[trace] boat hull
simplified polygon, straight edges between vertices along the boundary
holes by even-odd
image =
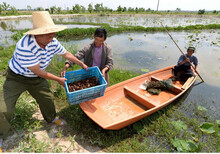
[[[173,88],[167,90],[161,91],[159,95],[154,95],[150,93],[146,90],[141,89],[140,87],[143,83],[151,81],[155,81],[169,79],[173,77],[172,70],[174,66],[170,66],[162,69],[145,74],[139,76],[119,83],[107,88],[103,97],[98,98],[84,102],[79,104],[81,108],[87,115],[89,117],[100,126],[104,129],[117,130],[127,126],[147,116],[148,116],[166,106],[175,100],[188,90],[192,86],[195,81],[197,76],[189,78],[186,82],[180,81],[173,81]]]

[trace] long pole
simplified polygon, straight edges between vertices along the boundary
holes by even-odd
[[[187,59],[186,55],[185,55],[177,44],[176,42],[172,37],[168,31],[163,25],[161,22],[161,24],[162,26],[168,34],[178,48],[185,58]],[[198,75],[202,81],[203,82],[204,82],[203,78],[202,78],[195,68],[189,60],[189,62],[190,64],[194,70]]]

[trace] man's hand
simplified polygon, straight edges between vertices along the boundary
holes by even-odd
[[[106,67],[102,70],[102,74],[105,79],[106,73],[106,72],[108,69],[108,67]]]
[[[187,58],[185,59],[185,63],[190,62],[190,60],[191,59]]]
[[[65,81],[68,79],[64,78],[61,78],[63,77],[59,78],[59,80],[57,80],[58,83],[64,87],[65,87]]]
[[[88,67],[86,64],[82,63],[81,66],[81,67],[87,71]]]
[[[69,63],[66,63],[64,67],[60,73],[60,77],[64,77],[67,69],[68,67],[69,69],[70,65]]]

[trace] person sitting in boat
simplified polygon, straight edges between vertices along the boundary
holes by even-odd
[[[84,63],[88,66],[91,67],[95,66],[99,67],[100,70],[102,74],[107,82],[107,87],[109,84],[109,70],[112,69],[113,65],[113,57],[112,53],[111,48],[105,41],[107,37],[107,31],[103,28],[97,28],[94,34],[94,41],[91,43],[87,45],[82,49],[78,51],[75,55],[79,60],[84,59]],[[65,63],[65,65],[60,74],[60,76],[64,76],[67,68],[71,67],[74,64],[68,60]]]
[[[195,52],[195,47],[188,47],[187,52],[187,54],[183,55],[180,56],[176,66],[174,67],[173,71],[174,75],[174,79],[172,80],[185,80],[194,75],[193,71],[191,67],[191,64],[189,63],[193,63],[197,72],[198,72],[198,61],[197,57],[192,54]]]

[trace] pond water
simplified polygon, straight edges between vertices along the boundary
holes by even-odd
[[[168,66],[176,64],[181,53],[174,43],[170,38],[166,32],[157,32],[155,33],[122,33],[115,35],[109,36],[106,41],[112,47],[114,62],[114,68],[129,70],[145,73],[140,70],[144,69],[148,69],[151,71]],[[205,82],[196,86],[192,89],[185,102],[196,102],[203,106],[208,108],[210,114],[213,114],[220,119],[220,75],[220,48],[219,44],[220,40],[219,33],[220,35],[220,30],[205,30],[201,31],[169,32],[185,54],[187,46],[190,44],[196,47],[196,51],[195,55],[199,58],[199,70],[201,75]],[[127,23],[128,24],[144,26],[159,26],[156,22],[159,20],[163,21],[164,25],[173,26],[181,25],[206,24],[220,23],[220,18],[206,18],[186,17],[176,18],[160,17],[159,19],[155,16],[151,17],[150,16],[137,18],[133,16],[127,16],[126,18],[122,16],[117,17],[113,16],[104,17],[100,16],[77,16],[70,18],[56,18],[57,21],[70,22],[80,22],[109,23],[111,25],[115,25]],[[10,36],[14,33],[10,32],[10,28],[17,29],[32,28],[31,20],[25,19],[24,20],[14,21],[1,21],[1,34],[0,45],[5,46],[17,43],[10,39]],[[81,49],[85,45],[93,41],[90,37],[85,39],[69,41],[64,43],[70,44],[74,44],[77,49]],[[77,25],[87,28],[93,25]],[[69,29],[75,27],[76,25],[68,25]]]
[[[179,57],[181,53],[174,43],[166,33],[159,32],[157,33],[126,33],[110,36],[107,38],[106,42],[111,45],[113,53],[114,63],[114,68],[134,71],[141,72],[141,69],[148,69],[151,71],[168,66],[176,64]],[[208,113],[212,115],[214,119],[215,118],[220,118],[220,74],[220,57],[219,36],[220,30],[212,31],[214,30],[208,30],[197,33],[192,32],[171,32],[172,36],[184,53],[186,53],[186,49],[189,44],[193,44],[196,48],[196,53],[194,54],[199,60],[199,72],[205,82],[194,87],[193,88],[185,101],[186,103],[190,104],[194,103],[205,107],[208,109]],[[84,45],[94,41],[88,38],[83,40],[77,41],[71,41],[67,43],[71,44],[75,44],[76,48],[79,49],[83,48]],[[193,42],[193,38],[197,38]],[[190,114],[192,112],[185,111]]]
[[[150,27],[160,27],[162,26],[158,23],[163,21],[164,25],[171,27],[182,26],[194,25],[199,24],[207,25],[208,24],[220,24],[220,17],[218,16],[186,16],[188,15],[177,16],[161,15],[111,15],[107,16],[87,15],[89,16],[84,15],[78,16],[80,15],[75,15],[71,17],[53,17],[53,20],[59,22],[76,22],[89,23],[87,22],[96,23],[106,23],[112,26],[123,25],[137,26]],[[20,30],[28,28],[32,28],[32,24],[31,19],[25,18],[26,19],[10,20],[0,20],[0,31],[4,30],[2,31],[13,29],[18,29]],[[93,27],[95,26],[89,25],[69,25],[69,28],[79,27],[80,28],[84,28]]]
[[[150,27],[158,27],[162,26],[157,22],[159,21],[164,23],[168,26],[172,27],[177,26],[184,26],[200,24],[206,25],[209,24],[219,24],[220,22],[220,17],[216,16],[217,17],[211,16],[197,17],[187,16],[183,16],[171,17],[167,15],[118,15],[116,16],[112,15],[105,17],[107,16],[99,16],[95,15],[93,16],[76,16],[65,18],[58,18],[54,19],[55,21],[64,22],[82,22],[101,23],[106,23],[112,26],[123,25],[137,26]]]

